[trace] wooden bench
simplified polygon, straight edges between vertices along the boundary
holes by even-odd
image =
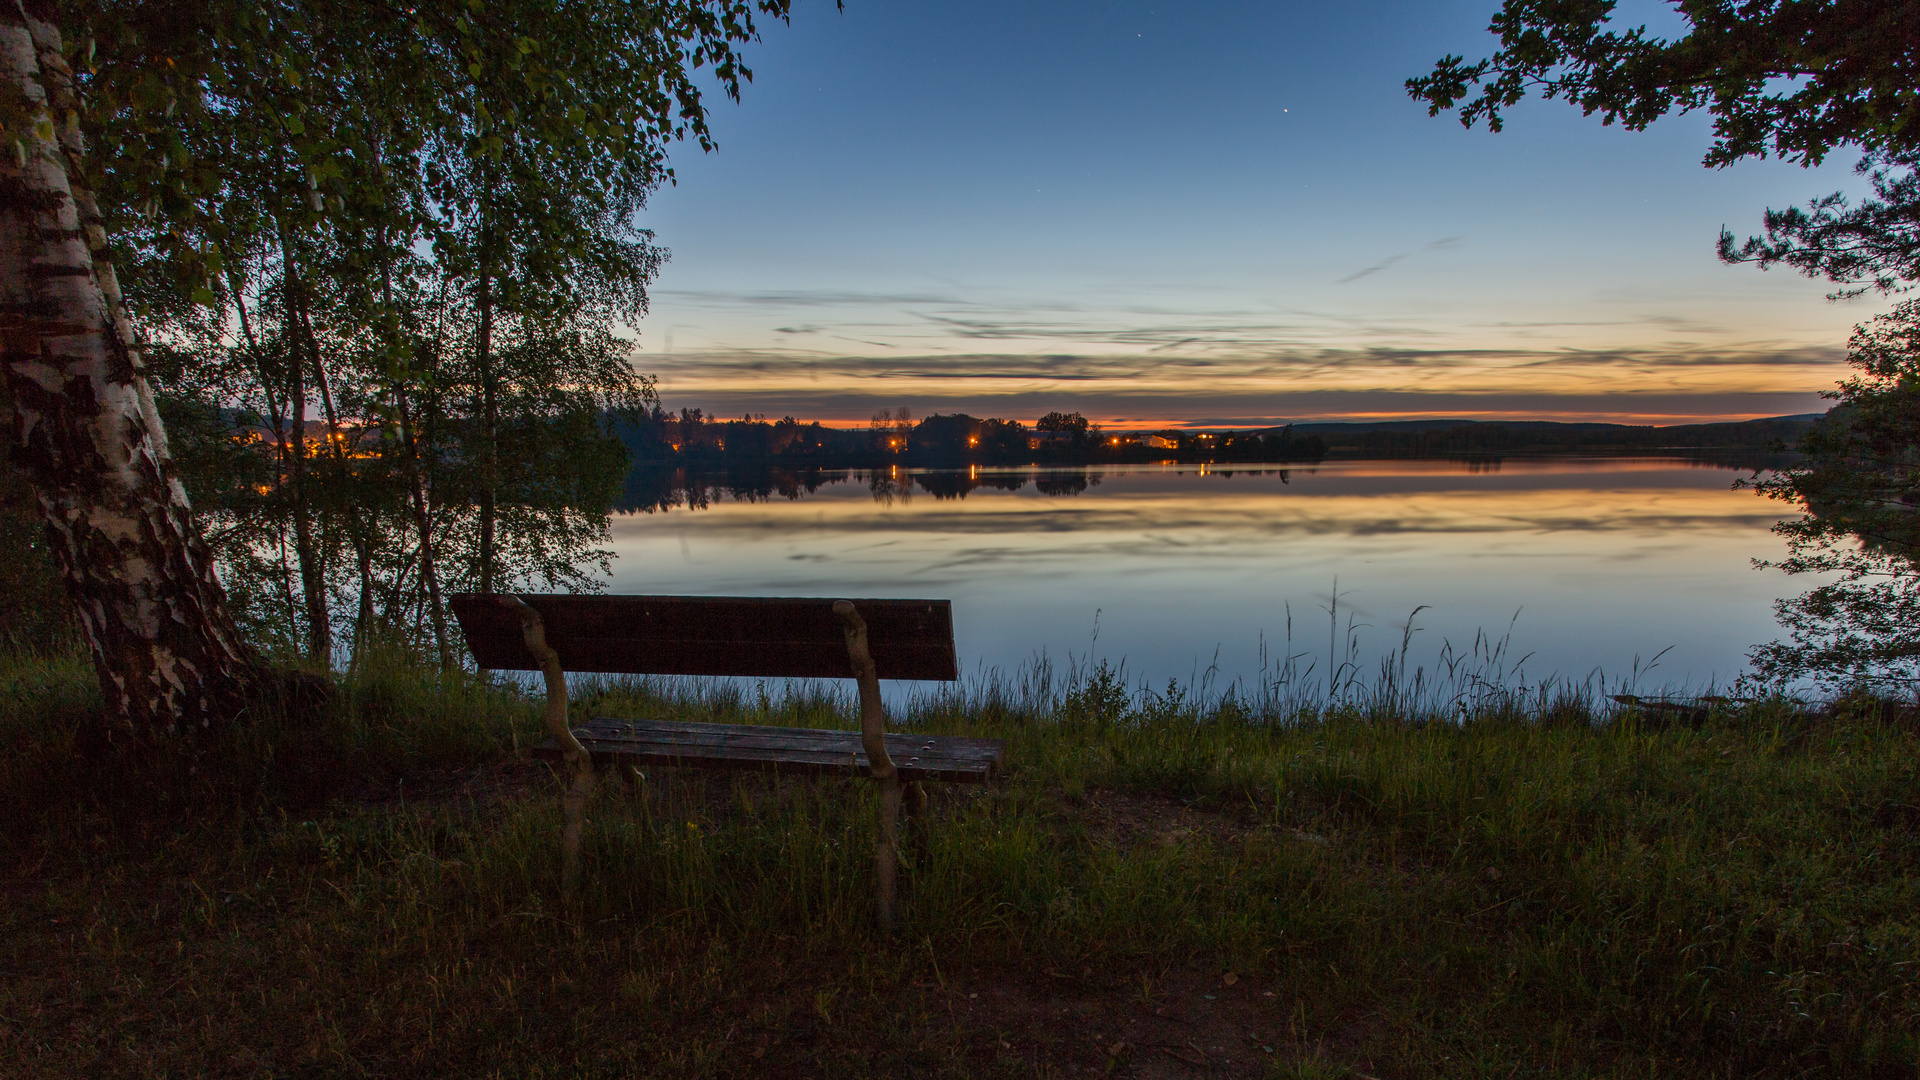
[[[571,893],[577,880],[581,819],[596,762],[773,770],[788,774],[867,775],[879,784],[882,797],[881,835],[876,856],[876,886],[882,923],[892,921],[900,810],[904,807],[911,823],[924,827],[924,781],[984,783],[998,766],[1003,744],[995,740],[886,733],[878,679],[957,680],[958,674],[948,600],[860,600],[646,596],[500,595],[460,594],[450,604],[482,670],[541,670],[547,686],[546,724],[553,737],[534,752],[567,761],[576,774],[567,798],[565,892]],[[850,731],[596,717],[577,729],[567,722],[566,672],[857,679],[861,709],[861,731]]]

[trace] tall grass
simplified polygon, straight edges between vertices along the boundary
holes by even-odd
[[[1815,711],[1778,699],[1727,707],[1696,727],[1670,727],[1608,699],[1605,681],[1495,684],[1486,665],[1507,657],[1497,641],[1443,675],[1305,678],[1306,664],[1258,686],[1133,685],[1110,663],[1034,664],[900,702],[901,727],[1007,739],[1005,775],[984,789],[940,791],[925,858],[914,867],[895,933],[876,931],[870,898],[874,801],[865,782],[652,770],[630,787],[608,776],[591,809],[583,889],[570,903],[559,897],[558,788],[524,752],[535,732],[533,703],[517,686],[391,664],[362,666],[321,722],[303,731],[265,720],[243,755],[260,779],[193,812],[145,813],[104,792],[40,782],[93,709],[81,667],[44,656],[0,669],[8,815],[0,856],[14,868],[0,951],[0,1052],[27,1076],[334,1073],[501,1075],[1013,1075],[1045,1070],[934,1007],[943,994],[1073,972],[1093,994],[1148,1010],[1174,972],[1233,973],[1275,994],[1257,1002],[1279,1075],[1478,1076],[1913,1076],[1919,1066],[1920,741],[1910,709],[1856,700]],[[835,687],[634,679],[581,686],[578,712],[852,727],[848,697]]]

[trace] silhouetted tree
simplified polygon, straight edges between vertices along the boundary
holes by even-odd
[[[305,434],[309,406],[322,409],[332,436],[339,402],[328,403],[313,298],[316,275],[327,271],[378,296],[394,255],[428,242],[447,267],[461,264],[462,220],[478,222],[478,265],[514,266],[513,281],[532,282],[531,263],[485,238],[505,235],[483,209],[462,219],[461,193],[478,189],[480,207],[518,160],[543,194],[495,203],[562,227],[541,258],[572,269],[541,280],[591,282],[590,264],[621,238],[618,212],[663,174],[665,142],[682,135],[709,144],[694,68],[707,68],[730,95],[748,75],[734,47],[753,38],[755,13],[785,17],[789,0],[679,0],[594,4],[512,0],[486,5],[378,5],[355,1],[0,0],[0,125],[12,150],[0,158],[0,311],[10,324],[2,367],[15,417],[17,461],[34,488],[118,730],[143,741],[232,719],[254,669],[189,508],[150,387],[136,325],[232,318],[226,270],[243,251],[277,250],[277,298],[289,332],[261,356],[281,398],[288,435],[278,442],[299,477],[341,468],[337,450],[309,462]],[[308,527],[305,592],[318,593],[321,538]],[[607,298],[588,288],[575,302]]]
[[[1045,434],[1051,439],[1061,439],[1074,443],[1083,442],[1087,436],[1091,426],[1086,418],[1078,413],[1063,413],[1055,411],[1048,413],[1035,423],[1035,429]]]
[[[1861,153],[1855,169],[1869,177],[1874,194],[1856,204],[1837,194],[1764,216],[1764,235],[1740,242],[1723,230],[1718,243],[1722,259],[1789,266],[1840,285],[1834,296],[1907,290],[1920,275],[1920,99],[1914,74],[1920,62],[1920,0],[1689,0],[1675,5],[1688,31],[1671,41],[1613,24],[1614,0],[1506,0],[1490,26],[1501,42],[1494,56],[1472,63],[1448,55],[1425,77],[1407,80],[1409,94],[1428,103],[1430,114],[1456,109],[1462,123],[1501,129],[1502,111],[1532,92],[1567,100],[1606,123],[1640,129],[1667,113],[1707,110],[1715,135],[1704,164],[1720,168],[1745,158],[1775,156],[1812,167],[1840,148]],[[1756,651],[1756,668],[1767,678],[1813,677],[1837,682],[1903,678],[1911,689],[1920,635],[1920,568],[1913,559],[1914,468],[1920,453],[1920,399],[1914,394],[1916,308],[1907,305],[1855,332],[1851,358],[1862,374],[1840,384],[1837,408],[1799,442],[1808,463],[1757,486],[1767,495],[1796,502],[1806,513],[1782,526],[1791,550],[1780,566],[1792,573],[1831,572],[1839,578],[1779,607],[1793,640]]]
[[[1444,57],[1428,76],[1407,80],[1409,94],[1429,104],[1430,115],[1453,110],[1467,127],[1481,121],[1498,132],[1506,109],[1532,93],[1568,101],[1603,122],[1639,130],[1665,114],[1705,109],[1713,118],[1714,140],[1703,163],[1721,168],[1744,158],[1775,156],[1811,167],[1842,147],[1860,151],[1858,170],[1871,178],[1875,195],[1854,205],[1838,194],[1764,216],[1764,236],[1740,243],[1723,231],[1719,250],[1727,260],[1785,264],[1842,285],[1841,294],[1906,288],[1920,273],[1920,99],[1914,77],[1920,50],[1920,0],[1690,0],[1674,5],[1688,32],[1672,40],[1653,37],[1643,28],[1614,25],[1614,0],[1506,0],[1489,27],[1501,44],[1493,56],[1469,64],[1460,56]]]
[[[1832,574],[1835,580],[1777,605],[1781,621],[1790,630],[1790,641],[1762,646],[1753,654],[1758,673],[1771,682],[1808,678],[1834,684],[1893,684],[1910,692],[1920,685],[1920,301],[1911,301],[1857,329],[1849,356],[1858,373],[1828,395],[1839,403],[1800,440],[1805,463],[1754,483],[1764,495],[1800,505],[1803,515],[1775,526],[1789,543],[1789,557],[1776,565],[1790,573]]]

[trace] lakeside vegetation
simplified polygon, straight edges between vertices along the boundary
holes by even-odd
[[[0,674],[0,854],[9,872],[0,957],[0,1048],[16,1077],[310,1074],[984,1077],[1082,1074],[1294,1077],[1911,1076],[1919,1061],[1920,721],[1912,709],[1856,697],[1815,709],[1778,698],[1716,709],[1695,728],[1610,702],[1592,685],[1346,683],[1336,696],[1303,684],[1201,698],[1188,687],[1134,688],[1108,666],[993,676],[895,710],[899,727],[1007,739],[1006,772],[986,789],[937,788],[928,857],[913,873],[896,935],[881,937],[870,915],[872,784],[651,769],[635,796],[607,776],[590,810],[584,889],[573,907],[559,899],[559,782],[525,751],[539,736],[536,702],[514,685],[416,664],[389,650],[361,665],[330,705],[257,702],[256,722],[203,754],[191,779],[158,755],[72,783],[101,703],[84,655],[9,655]],[[669,714],[742,723],[851,727],[850,701],[827,689],[644,681],[579,689],[579,714]]]

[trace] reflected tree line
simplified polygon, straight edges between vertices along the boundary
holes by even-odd
[[[911,470],[894,467],[868,469],[790,469],[777,467],[705,470],[694,467],[659,467],[641,463],[630,472],[616,509],[623,513],[658,513],[678,509],[701,510],[726,501],[761,503],[778,499],[796,501],[831,485],[854,482],[865,486],[873,500],[884,505],[909,502],[919,493],[939,501],[960,500],[979,490],[1009,494],[1020,492],[1029,486],[1046,497],[1070,497],[1082,494],[1117,473],[1106,467],[1009,469]],[[1290,477],[1289,469],[1215,469],[1212,473],[1226,479],[1236,475],[1278,476],[1284,484]]]

